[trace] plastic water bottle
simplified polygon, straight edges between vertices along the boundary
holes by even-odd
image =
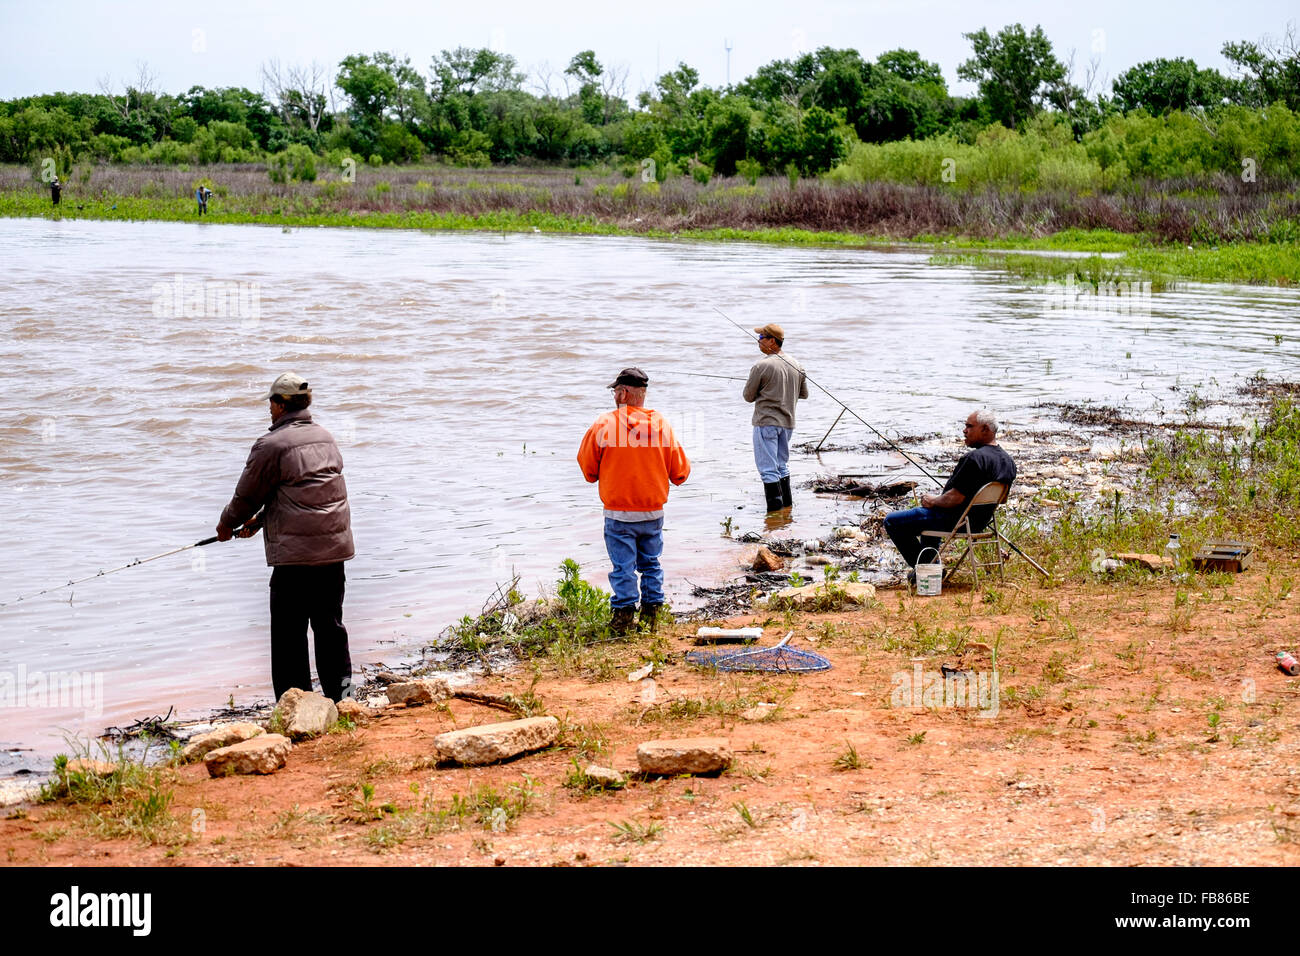
[[[1181,547],[1178,533],[1171,533],[1165,548],[1167,556],[1173,561],[1175,569],[1179,566],[1181,558]]]

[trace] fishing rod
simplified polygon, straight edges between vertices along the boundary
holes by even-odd
[[[742,377],[717,375],[704,373],[697,373],[675,370],[671,371],[658,373],[669,376],[681,375],[695,377],[700,377],[733,381],[745,381],[746,379]]]
[[[141,559],[136,559],[126,564],[78,579],[31,594],[19,597],[7,602],[0,603],[0,607],[5,607],[55,591],[65,588],[72,587],[81,583],[147,563],[194,548],[208,545],[219,540],[217,536],[212,536],[191,544],[169,550],[162,553]]]
[[[847,412],[869,429],[912,464],[923,474],[937,485],[944,486],[942,482],[894,442],[878,430],[811,377],[805,371],[797,369],[801,371],[807,381],[816,387],[842,408],[842,413]],[[754,338],[753,333],[737,323],[715,306],[711,306],[714,310],[731,324],[748,336]],[[774,353],[794,369],[795,365],[779,351]]]

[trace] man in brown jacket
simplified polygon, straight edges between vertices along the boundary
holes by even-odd
[[[235,536],[250,537],[262,528],[267,564],[273,568],[270,583],[272,678],[277,701],[291,687],[312,690],[306,633],[309,620],[315,640],[316,662],[322,693],[336,702],[351,694],[351,667],[347,632],[341,620],[345,581],[343,562],[355,556],[342,459],[333,437],[310,416],[311,392],[307,381],[289,372],[276,378],[268,394],[271,422],[270,431],[254,443],[232,499],[222,513],[216,528],[219,541]]]

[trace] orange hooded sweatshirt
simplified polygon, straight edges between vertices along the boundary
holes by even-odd
[[[583,437],[577,458],[587,482],[599,482],[600,498],[608,511],[645,512],[661,510],[668,497],[670,483],[680,486],[690,475],[690,464],[666,419],[656,411],[637,406],[621,406],[599,416]]]

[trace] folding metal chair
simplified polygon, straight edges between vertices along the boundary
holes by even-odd
[[[935,548],[938,553],[936,561],[941,561],[944,553],[955,539],[963,541],[966,546],[956,563],[945,569],[944,576],[945,581],[960,568],[967,556],[971,556],[971,569],[977,585],[981,568],[997,568],[999,579],[1003,578],[1003,561],[1000,536],[997,525],[997,507],[1007,502],[1009,485],[998,482],[989,482],[970,498],[952,530],[946,531],[927,530],[922,532],[922,539],[936,539],[927,546]],[[995,509],[988,525],[981,531],[973,531],[969,516],[972,507],[993,505]],[[980,561],[977,547],[992,545],[995,560]]]

